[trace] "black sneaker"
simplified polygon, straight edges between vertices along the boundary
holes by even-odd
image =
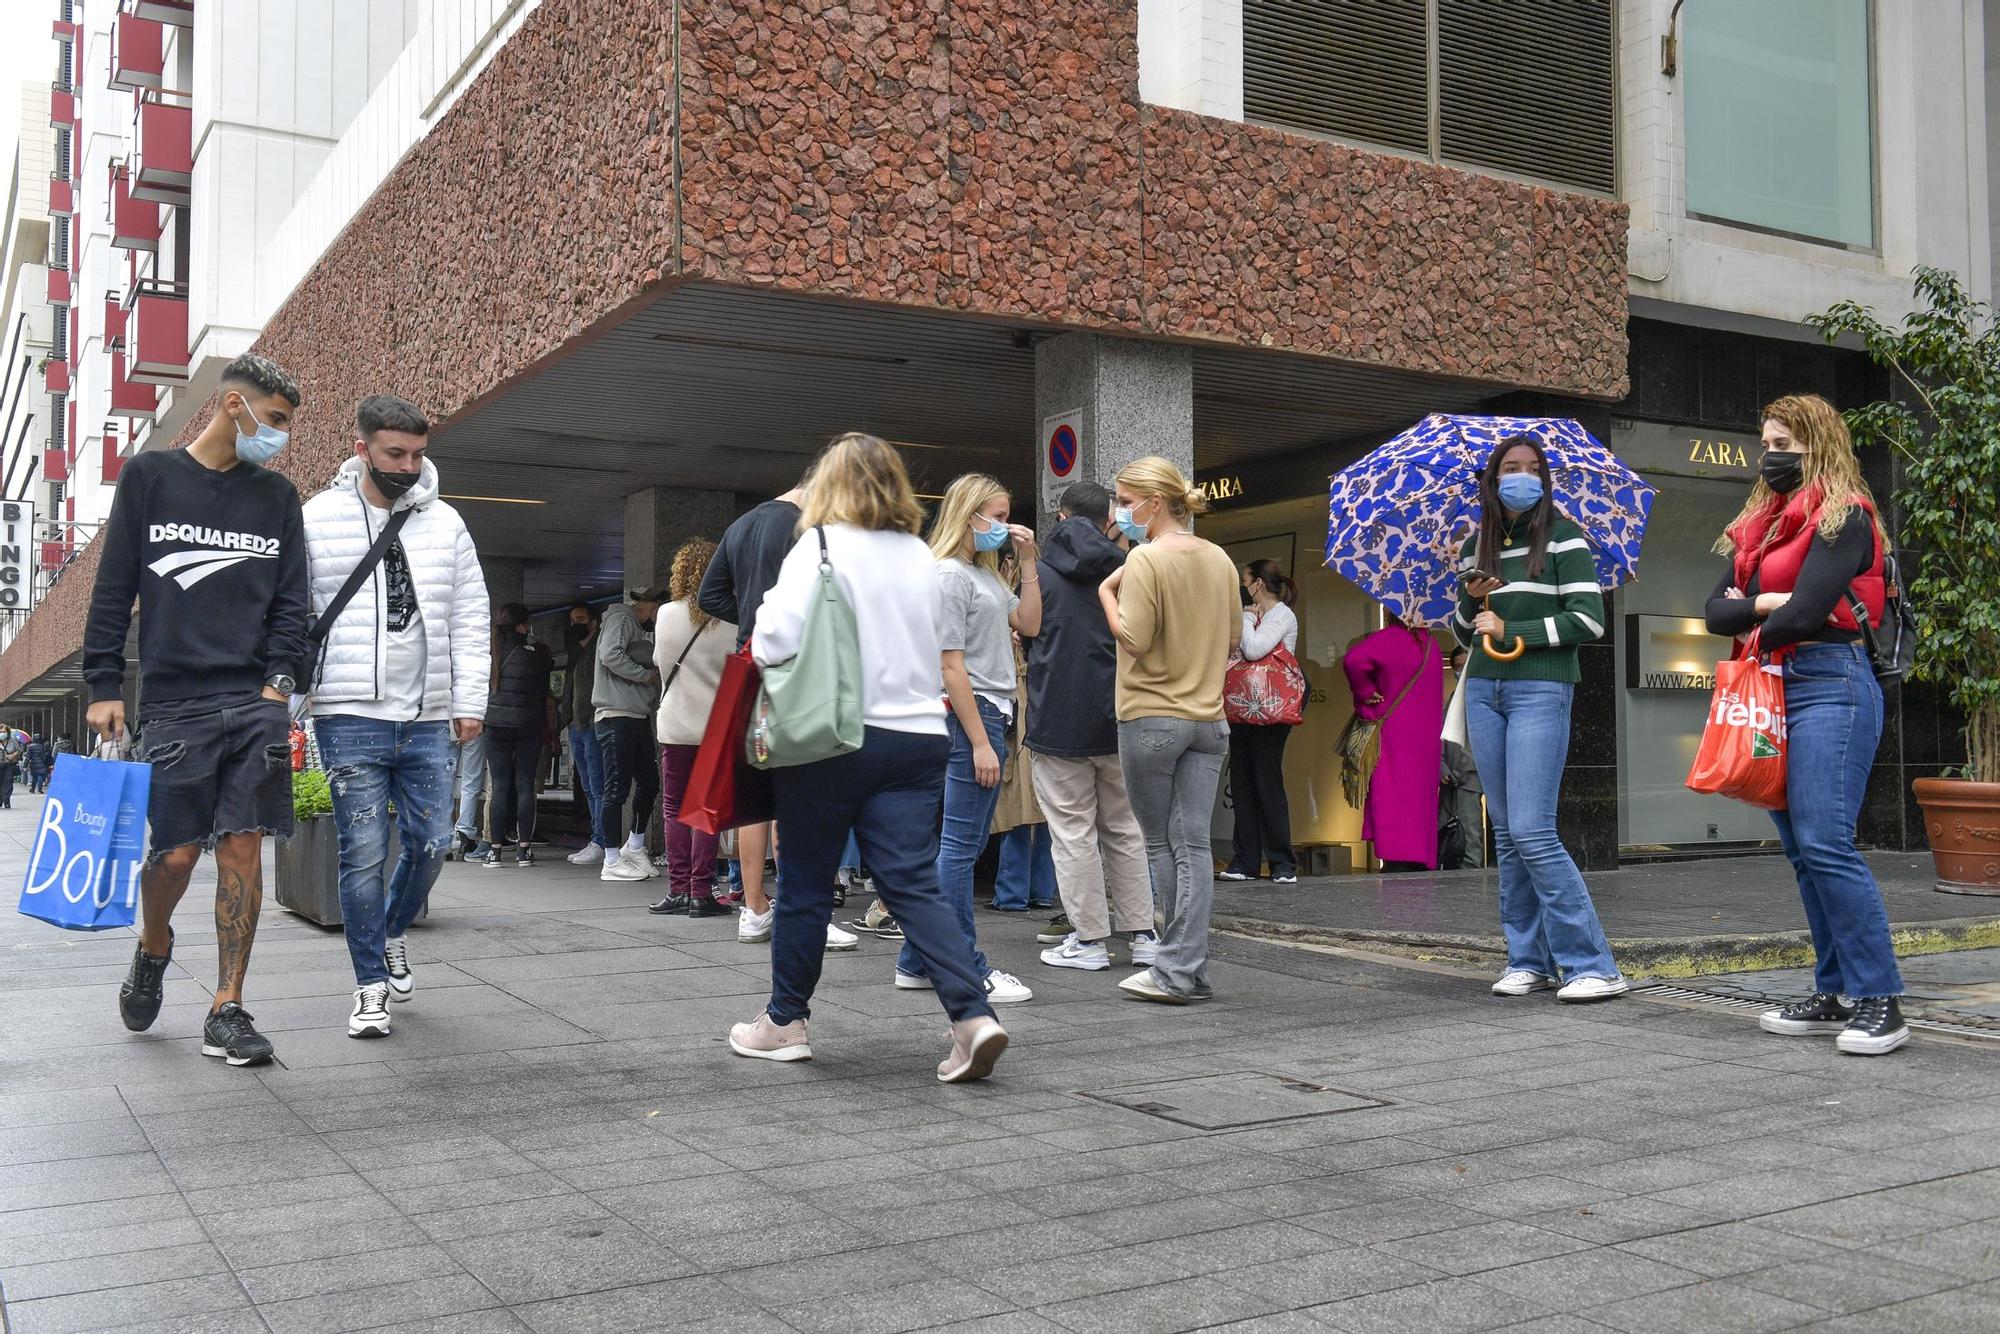
[[[122,1020],[128,1029],[135,1032],[147,1031],[155,1021],[162,1006],[164,973],[172,957],[173,932],[169,927],[169,951],[165,957],[156,958],[145,953],[142,945],[135,945],[134,959],[119,993],[119,1006]]]
[[[512,864],[518,869],[526,869],[532,867],[535,863],[535,858],[530,849],[523,847],[517,850]]]
[[[649,912],[659,915],[678,915],[688,913],[692,902],[688,895],[678,895],[669,893],[660,900],[649,905]]]
[[[719,903],[712,898],[697,898],[690,902],[687,909],[687,916],[691,918],[708,918],[734,916],[736,912],[732,907]]]
[[[488,847],[482,855],[475,855],[471,860],[475,861],[485,869],[498,869],[502,864],[502,857],[499,849]]]
[[[1075,929],[1065,911],[1052,917],[1048,925],[1037,934],[1037,943],[1048,944],[1062,944]]]
[[[1898,997],[1889,996],[1859,999],[1852,1019],[1836,1038],[1837,1049],[1844,1054],[1874,1056],[1888,1053],[1905,1044],[1911,1035],[1902,1017]]]
[[[238,1003],[229,1002],[207,1016],[203,1032],[202,1055],[224,1058],[229,1066],[244,1066],[270,1061],[274,1056],[273,1044],[253,1028],[251,1015]]]
[[[1764,1013],[1759,1018],[1760,1027],[1767,1032],[1780,1035],[1838,1034],[1844,1030],[1855,1015],[1854,1009],[1842,1004],[1838,996],[1830,993],[1816,993],[1808,998]]]

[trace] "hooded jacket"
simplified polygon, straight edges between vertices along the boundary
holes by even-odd
[[[530,733],[539,738],[547,722],[547,703],[551,699],[550,678],[554,670],[553,655],[547,647],[526,637],[508,635],[501,648],[486,718],[488,730],[516,733]]]
[[[316,618],[325,610],[395,511],[412,510],[398,537],[407,558],[424,625],[426,649],[424,713],[484,720],[491,664],[491,606],[476,549],[459,513],[439,499],[438,470],[426,458],[419,482],[386,512],[371,505],[359,489],[366,467],[359,456],[347,458],[332,483],[303,506],[309,562],[311,607]],[[373,703],[383,699],[388,641],[384,568],[379,561],[329,632],[319,676],[310,688],[316,704]]]
[[[653,647],[650,633],[639,625],[631,605],[620,602],[606,607],[595,641],[595,666],[593,688],[596,721],[612,715],[650,720],[654,705],[654,688],[649,676],[653,669]]]
[[[1028,693],[1026,748],[1039,754],[1072,759],[1101,757],[1118,753],[1115,710],[1116,648],[1098,598],[1098,586],[1125,562],[1125,554],[1086,517],[1063,519],[1050,536],[1038,563],[1043,616],[1039,633],[1027,641]]]

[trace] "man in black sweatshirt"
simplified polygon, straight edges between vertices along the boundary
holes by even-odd
[[[290,835],[293,827],[287,705],[303,672],[307,624],[307,559],[299,496],[290,480],[264,467],[284,448],[301,393],[291,376],[267,358],[246,354],[224,368],[213,418],[188,448],[140,452],[125,466],[107,522],[85,637],[83,673],[91,688],[90,728],[109,741],[125,738],[125,647],[135,599],[141,608],[139,708],[151,778],[149,855],[142,879],[142,926],[133,962],[120,994],[120,1013],[128,1029],[144,1032],[158,1016],[173,940],[170,920],[204,848],[215,854],[218,981],[200,1050],[237,1066],[269,1061],[274,1049],[241,1006],[242,987],[261,906],[262,837]]]

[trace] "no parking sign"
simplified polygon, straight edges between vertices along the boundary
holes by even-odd
[[[1045,514],[1058,511],[1062,494],[1072,483],[1084,479],[1081,464],[1082,442],[1082,411],[1076,410],[1042,419],[1040,510]]]

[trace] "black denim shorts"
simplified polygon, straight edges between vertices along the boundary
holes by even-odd
[[[253,700],[168,705],[143,721],[137,759],[152,765],[149,816],[148,866],[166,853],[195,844],[212,852],[219,837],[238,832],[290,837],[293,826],[288,706],[260,697]]]

